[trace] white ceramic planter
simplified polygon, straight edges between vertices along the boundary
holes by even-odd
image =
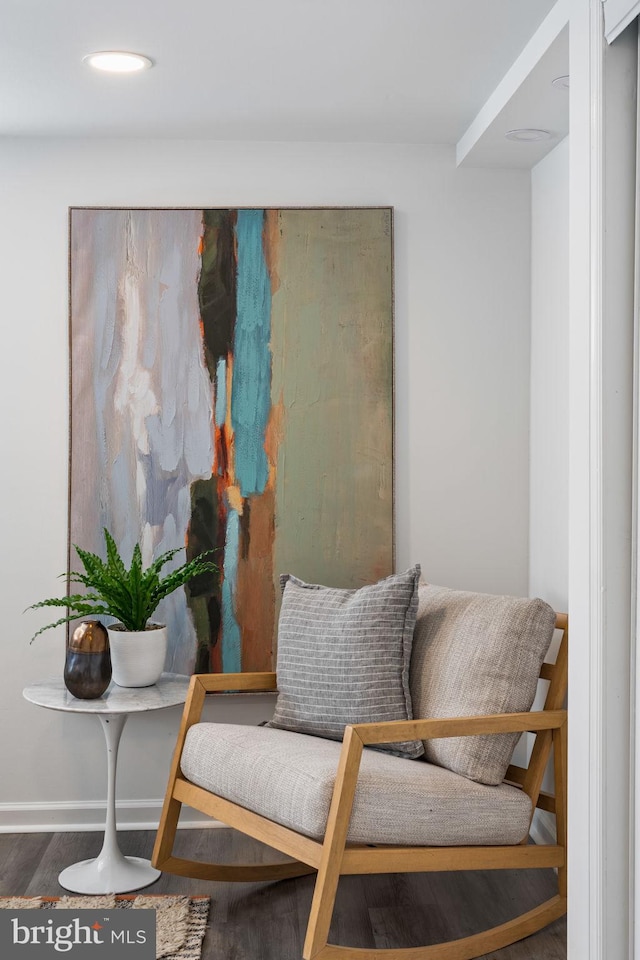
[[[152,685],[158,681],[164,668],[167,646],[167,627],[150,623],[150,628],[144,631],[132,632],[108,628],[112,667],[112,677],[114,682],[121,687],[143,687]]]

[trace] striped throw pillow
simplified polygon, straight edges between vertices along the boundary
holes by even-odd
[[[283,594],[279,623],[277,660],[278,696],[274,716],[269,726],[341,741],[346,724],[412,719],[409,669],[418,598],[419,565],[403,573],[393,575],[377,583],[357,589],[341,589],[306,583],[290,575],[280,577]],[[420,740],[380,746],[398,755],[414,758],[424,753]]]

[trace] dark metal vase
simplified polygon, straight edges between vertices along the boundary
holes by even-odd
[[[106,690],[111,680],[112,671],[108,632],[101,622],[96,620],[86,620],[73,631],[67,647],[64,672],[64,682],[70,693],[78,699],[95,699],[100,697]]]

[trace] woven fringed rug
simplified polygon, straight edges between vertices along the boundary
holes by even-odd
[[[199,960],[209,912],[210,900],[209,896],[133,895],[106,895],[102,896],[24,897],[0,897],[0,908],[13,909],[115,909],[156,909],[156,960]]]

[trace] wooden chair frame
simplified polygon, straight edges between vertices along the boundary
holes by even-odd
[[[563,707],[567,686],[568,616],[558,613],[555,627],[563,632],[555,664],[544,663],[540,677],[550,682],[543,711],[459,718],[400,721],[360,724],[346,727],[324,840],[318,842],[188,782],[180,772],[180,758],[188,729],[200,720],[206,694],[226,691],[276,691],[276,673],[197,675],[192,677],[171,768],[170,777],[152,860],[154,866],[163,871],[205,880],[248,881],[284,879],[318,872],[303,952],[307,960],[471,960],[530,935],[566,913],[567,882],[566,847],[567,714]],[[531,846],[525,838],[519,845],[426,847],[348,845],[346,841],[363,746],[388,742],[526,731],[536,734],[528,768],[509,766],[505,780],[528,793],[533,806],[555,814],[557,843]],[[327,940],[340,875],[357,874],[524,868],[557,868],[558,892],[547,901],[510,921],[465,938],[421,947],[398,949],[365,949],[328,944]],[[182,859],[172,855],[179,814],[184,803],[292,857],[288,862],[272,864],[222,865]],[[542,792],[541,785],[553,746],[555,796]]]

